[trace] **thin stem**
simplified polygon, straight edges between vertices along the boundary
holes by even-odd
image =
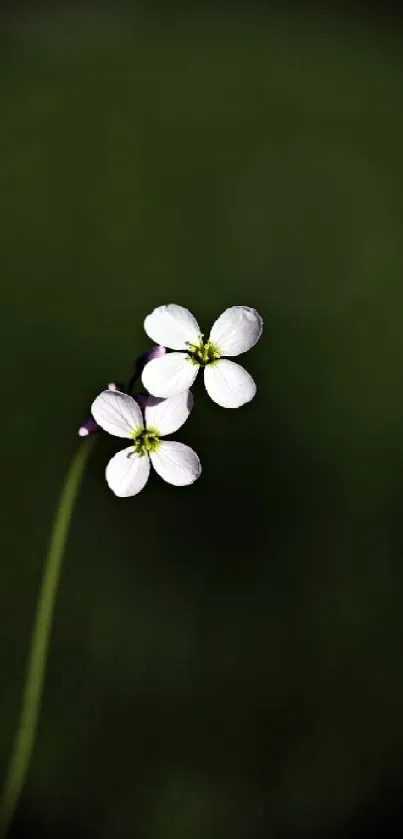
[[[87,440],[77,451],[66,477],[54,519],[50,541],[46,557],[42,581],[31,638],[31,644],[18,726],[0,800],[0,839],[6,836],[18,804],[29,766],[36,735],[41,704],[54,607],[64,552],[73,510],[81,479],[93,442]]]
[[[139,376],[139,374],[136,366],[136,368],[133,374],[128,383],[127,388],[127,394],[132,395],[133,388]]]

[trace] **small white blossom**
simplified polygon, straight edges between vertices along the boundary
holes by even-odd
[[[191,448],[179,442],[161,440],[160,438],[172,433],[181,427],[189,416],[193,402],[192,394],[187,391],[165,400],[151,396],[145,397],[143,412],[133,397],[120,391],[105,390],[94,401],[91,408],[92,415],[99,426],[111,435],[132,440],[131,445],[117,453],[109,462],[106,468],[106,480],[112,491],[119,497],[135,496],[146,485],[150,471],[150,462],[158,474],[167,482],[176,486],[190,485],[199,477],[201,470],[199,458]]]
[[[242,366],[225,358],[240,355],[255,345],[261,336],[263,325],[262,317],[253,309],[243,306],[233,306],[224,311],[214,323],[208,341],[204,342],[200,327],[192,314],[185,308],[175,304],[159,306],[145,319],[144,326],[147,335],[155,342],[176,351],[150,361],[143,370],[142,379],[145,388],[155,396],[167,398],[188,390],[194,382],[200,367],[204,367],[204,383],[211,398],[222,407],[236,408],[250,401],[256,393],[256,386],[252,377]]]

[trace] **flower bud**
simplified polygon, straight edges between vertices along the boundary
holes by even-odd
[[[120,383],[115,383],[113,382],[108,384],[107,389],[110,391],[114,391],[125,392],[125,387]]]
[[[102,430],[95,421],[91,415],[85,421],[80,427],[77,434],[81,437],[85,437],[90,436]]]

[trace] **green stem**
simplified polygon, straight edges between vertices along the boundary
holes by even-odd
[[[72,462],[66,477],[54,519],[50,541],[46,557],[42,581],[31,638],[31,643],[18,727],[0,799],[0,839],[6,836],[18,804],[30,762],[36,735],[41,703],[54,607],[64,552],[73,510],[83,472],[92,446],[93,439],[80,446]]]

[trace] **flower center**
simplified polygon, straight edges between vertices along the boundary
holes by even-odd
[[[201,366],[205,366],[216,363],[220,357],[220,353],[215,345],[208,341],[204,343],[201,336],[198,344],[188,344],[188,359],[193,363]]]
[[[133,449],[135,453],[141,457],[145,456],[157,450],[161,444],[160,436],[157,430],[153,428],[149,428],[145,429],[134,429],[131,436],[134,442]]]

